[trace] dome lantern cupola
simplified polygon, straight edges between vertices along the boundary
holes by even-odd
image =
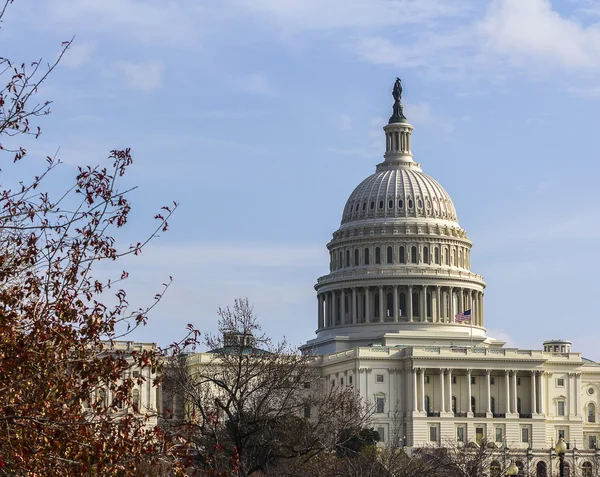
[[[393,113],[384,129],[386,136],[386,151],[384,157],[387,162],[397,162],[412,163],[411,142],[411,136],[413,128],[408,122],[403,110],[401,99],[402,89],[401,80],[397,77],[392,94],[394,98]]]

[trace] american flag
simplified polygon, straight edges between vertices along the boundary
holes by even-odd
[[[471,322],[471,311],[470,309],[463,312],[459,313],[455,316],[455,323],[459,323],[467,321]]]

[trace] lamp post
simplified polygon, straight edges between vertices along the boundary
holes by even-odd
[[[563,438],[561,436],[555,446],[555,451],[559,458],[559,473],[560,477],[564,477],[564,458],[567,448],[566,443],[565,443]]]
[[[510,476],[514,476],[518,475],[519,471],[519,468],[513,463],[508,467],[507,471],[507,475]]]

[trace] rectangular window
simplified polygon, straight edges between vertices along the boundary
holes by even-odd
[[[430,382],[430,377],[428,376],[424,376],[424,382],[425,384],[429,384]]]
[[[524,426],[521,430],[521,441],[524,443],[528,443],[529,441],[529,428],[525,427]]]
[[[340,378],[340,385],[343,386],[344,384],[344,378]]]
[[[376,382],[379,383],[383,383],[384,381],[384,376],[381,374],[377,374],[376,377]]]
[[[501,427],[497,427],[495,430],[495,442],[500,443],[503,441],[503,430]]]
[[[477,427],[475,430],[476,439],[475,439],[477,444],[479,445],[483,442],[484,434],[484,428],[482,427]]]
[[[429,440],[432,442],[437,442],[437,427],[433,426],[429,428]]]
[[[382,397],[377,397],[376,400],[376,412],[379,413],[383,413],[384,411],[384,398]]]
[[[495,384],[494,377],[490,377],[490,385],[494,385]]]
[[[349,384],[352,385],[353,383],[353,376],[349,376]]]
[[[306,389],[310,389],[311,387],[311,386],[310,382],[304,382],[303,386],[305,390]]]
[[[565,430],[563,429],[559,429],[558,432],[558,439],[562,438],[565,439]]]
[[[457,379],[456,376],[452,376],[452,384],[456,384],[457,383]]]
[[[476,380],[475,382],[475,378],[473,375],[471,378],[471,384],[475,384]]]
[[[564,378],[558,378],[557,381],[557,387],[564,387]]]
[[[464,428],[462,427],[457,427],[457,441],[460,442],[464,442]]]
[[[593,435],[590,435],[588,438],[588,448],[591,449],[596,449],[597,439],[597,437]]]
[[[565,414],[565,402],[563,401],[558,401],[557,404],[557,415],[560,416],[564,416]]]
[[[517,377],[517,384],[518,386],[521,385],[521,378],[519,377]]]
[[[305,405],[304,408],[304,418],[309,419],[310,419],[311,415],[311,409],[310,405]]]
[[[377,432],[379,436],[379,442],[385,442],[385,428],[383,427],[378,427],[377,430]]]

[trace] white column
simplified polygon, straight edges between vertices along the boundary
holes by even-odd
[[[408,313],[408,318],[409,322],[413,322],[414,321],[413,310],[412,301],[413,289],[412,285],[408,285],[408,294],[406,298],[406,302]]]
[[[507,369],[505,372],[506,398],[506,414],[514,412],[511,405],[510,398],[510,377],[509,372]]]
[[[471,369],[467,369],[467,413],[471,413],[472,412],[471,407],[472,394],[471,375],[472,371]]]
[[[352,323],[355,324],[357,323],[357,297],[356,288],[352,287],[352,304],[351,308],[352,318]]]
[[[425,299],[426,291],[426,287],[422,286],[420,290],[420,304],[419,309],[420,307],[419,313],[421,322],[425,322],[426,320],[426,297]]]
[[[396,406],[395,388],[396,380],[395,375],[396,369],[392,368],[388,368],[388,383],[389,403],[388,407],[389,411],[388,415],[392,416]]]
[[[398,322],[399,320],[399,296],[398,287],[397,285],[393,287],[393,316],[394,322]]]
[[[323,304],[323,299],[322,294],[318,294],[317,296],[318,306],[318,328],[321,329],[324,327],[324,323]]]
[[[421,319],[422,323],[427,321],[427,301],[428,303],[427,296],[427,288],[428,288],[425,284],[422,289],[422,298],[423,296],[422,303]]]
[[[440,370],[440,387],[441,407],[441,412],[446,412],[445,393],[444,373],[444,369],[442,367]]]
[[[421,367],[420,372],[421,372],[420,379],[421,406],[421,410],[425,412],[425,402],[424,381],[424,373],[425,369]]]
[[[486,385],[487,409],[487,413],[491,413],[492,412],[491,407],[491,372],[490,370],[486,370]]]
[[[441,322],[441,312],[442,308],[441,299],[441,288],[440,286],[436,286],[436,303],[435,316],[433,317],[433,321],[437,322]]]
[[[370,303],[370,292],[369,287],[365,287],[365,323],[369,323],[370,321],[371,314]]]
[[[380,285],[378,290],[379,296],[379,320],[380,322],[384,322],[387,314],[386,311],[387,305],[385,308],[384,306],[383,287],[381,286]]]
[[[531,371],[531,410],[532,414],[537,414],[537,407],[536,378],[536,371]]]
[[[455,322],[455,315],[457,314],[454,305],[454,289],[453,287],[449,287],[449,305],[450,315],[448,318],[448,322]],[[469,405],[470,407],[470,402]]]
[[[331,319],[331,324],[334,325],[337,323],[337,299],[335,291],[331,291],[331,314],[333,315]]]
[[[418,369],[413,368],[412,370],[411,368],[412,380],[412,407],[412,411],[418,411],[418,394],[417,379],[417,375]]]
[[[580,384],[581,376],[580,372],[575,375],[575,406],[576,410],[575,414],[580,416],[580,407],[579,403],[580,399],[580,390],[581,386]]]
[[[513,412],[517,413],[518,412],[517,399],[517,372],[516,370],[511,373],[513,373],[512,377],[513,387],[512,391],[513,391],[512,401]]]
[[[452,387],[452,369],[448,369],[448,406],[447,408],[448,412],[453,412],[452,405],[452,398],[453,394]]]
[[[546,413],[546,405],[545,401],[546,397],[545,387],[546,385],[545,374],[542,370],[542,372],[540,372],[539,380],[540,392],[540,407],[539,411],[541,415]]]

